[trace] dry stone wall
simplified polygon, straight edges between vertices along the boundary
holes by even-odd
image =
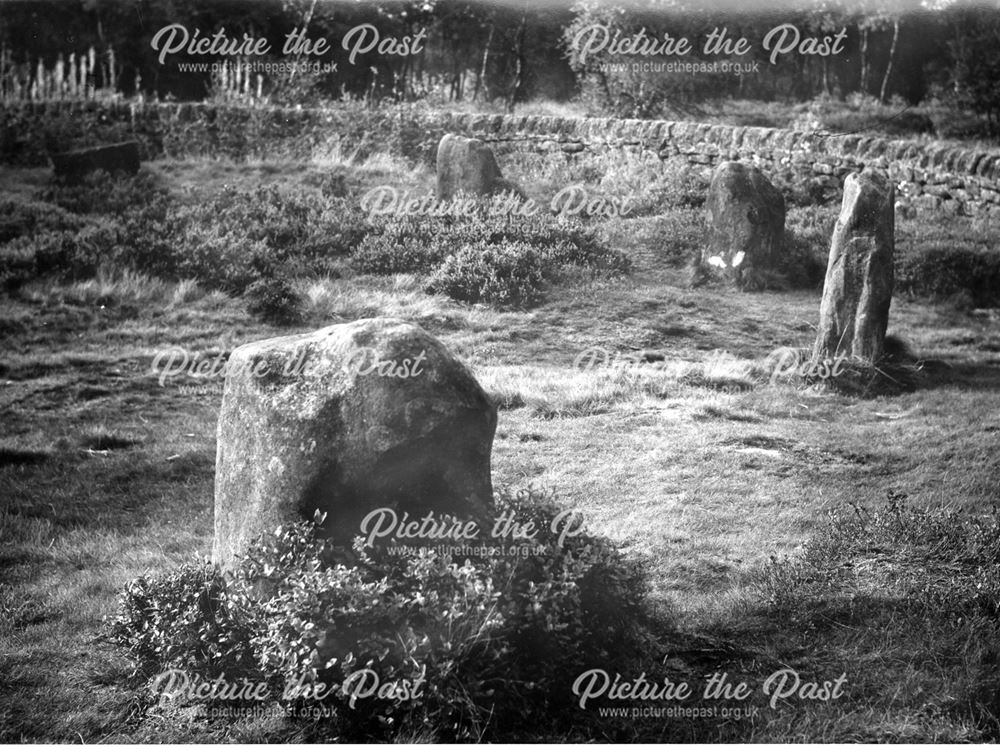
[[[531,116],[440,115],[446,129],[479,137],[485,141],[570,153],[622,150],[654,152],[661,158],[682,158],[691,163],[712,167],[721,160],[739,160],[751,163],[767,173],[786,172],[818,181],[822,185],[839,188],[847,174],[868,166],[884,170],[896,186],[898,202],[919,210],[942,209],[972,215],[1000,210],[1000,153],[966,149],[937,144],[855,135],[829,135],[760,127],[739,127],[688,122],[606,119],[577,119]]]
[[[461,134],[491,142],[501,153],[512,150],[565,153],[582,159],[592,154],[624,150],[654,154],[663,159],[678,158],[710,168],[723,159],[738,159],[760,167],[769,176],[783,174],[806,179],[839,191],[845,176],[867,165],[885,170],[896,187],[897,203],[920,210],[944,210],[973,215],[1000,211],[1000,152],[961,148],[930,142],[892,140],[861,135],[833,135],[756,127],[739,127],[691,122],[440,113],[427,108],[397,109],[321,109],[241,107],[198,103],[62,102],[0,106],[0,162],[43,165],[46,148],[61,140],[75,145],[99,143],[80,140],[83,135],[112,142],[135,137],[145,145],[144,157],[199,155],[308,155],[337,135],[342,152],[386,150],[432,161],[439,141],[446,132]]]

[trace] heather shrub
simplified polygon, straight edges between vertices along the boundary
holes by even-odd
[[[12,195],[0,198],[0,244],[20,237],[31,236],[42,232],[76,230],[88,224],[88,220],[77,215],[57,205],[25,199]]]
[[[241,294],[254,281],[277,274],[317,276],[336,271],[336,263],[359,242],[367,229],[361,212],[347,199],[325,199],[315,194],[286,192],[273,187],[261,187],[250,192],[228,188],[209,202],[177,206],[158,216],[140,213],[125,220],[125,232],[132,237],[119,261],[148,273],[173,279],[193,278],[206,287]]]
[[[511,737],[573,714],[572,681],[583,671],[599,665],[618,670],[638,663],[649,642],[645,575],[606,540],[590,535],[548,495],[529,490],[513,494],[502,490],[497,496],[497,513],[508,515],[520,526],[535,526],[523,535],[491,537],[490,529],[464,543],[440,539],[404,547],[393,538],[366,541],[360,535],[349,548],[318,536],[315,522],[283,526],[254,542],[227,580],[208,567],[186,567],[163,578],[143,578],[129,584],[121,596],[122,609],[111,622],[109,638],[126,652],[138,677],[177,667],[193,672],[223,672],[265,682],[271,700],[282,701],[289,716],[309,716],[318,704],[301,695],[306,686],[328,685],[316,736],[389,740],[417,732],[445,741]]]
[[[754,576],[754,586],[774,611],[796,618],[806,615],[816,602],[838,596],[872,594],[890,597],[901,604],[939,618],[981,618],[998,625],[1000,616],[1000,517],[995,510],[989,515],[972,515],[946,508],[923,508],[910,505],[906,494],[889,491],[885,503],[872,509],[854,504],[830,513],[828,522],[808,544],[800,558],[773,560]]]
[[[779,170],[767,174],[774,184],[784,195],[787,207],[807,208],[813,206],[839,205],[842,194],[842,187],[839,180],[832,181],[818,176],[809,176],[797,171],[787,170]]]
[[[965,245],[943,245],[939,244],[918,247],[907,251],[897,251],[895,259],[895,283],[898,291],[940,297],[962,296],[977,307],[1000,305],[1000,257],[995,248],[976,247]]]
[[[79,183],[67,184],[56,183],[40,191],[37,198],[73,213],[84,215],[96,214],[112,216],[120,218],[129,213],[143,210],[160,202],[172,202],[169,191],[153,172],[142,170],[134,176],[118,176],[99,170],[85,176]]]
[[[456,249],[454,221],[449,218],[407,216],[375,220],[371,232],[363,238],[351,256],[351,262],[358,271],[372,274],[421,273],[431,271]]]
[[[371,233],[364,238],[350,259],[358,271],[376,274],[411,273],[429,273],[428,289],[467,302],[482,302],[515,308],[540,301],[544,282],[558,280],[567,269],[575,268],[591,276],[610,276],[628,272],[632,266],[626,256],[603,246],[594,230],[570,219],[557,218],[547,214],[524,216],[504,215],[497,210],[497,200],[482,199],[472,215],[398,216],[373,219]]]
[[[898,292],[942,298],[963,297],[963,303],[979,306],[995,306],[1000,304],[1000,259],[995,248],[1000,237],[993,221],[982,221],[961,217],[936,214],[921,214],[916,219],[897,221],[895,263],[895,285]]]
[[[415,273],[434,275],[432,284],[453,297],[510,306],[530,304],[539,300],[542,282],[563,279],[569,270],[589,276],[617,275],[630,270],[628,258],[600,243],[594,230],[575,220],[540,214],[529,216],[504,214],[500,198],[480,199],[470,216],[367,217],[354,200],[264,186],[248,191],[227,187],[209,199],[192,203],[174,199],[152,175],[144,172],[135,177],[115,178],[101,172],[88,177],[82,185],[54,185],[41,195],[53,202],[5,203],[0,210],[0,229],[15,238],[1,252],[0,278],[9,289],[35,276],[53,273],[75,277],[92,275],[102,264],[136,271],[167,280],[195,279],[202,287],[241,294],[255,282],[280,275],[289,278],[337,275],[347,260],[360,272],[376,274]],[[252,300],[255,313],[267,315],[266,307],[276,308],[275,322],[286,323],[296,316],[291,304],[278,309],[276,295],[268,290],[271,300]],[[493,246],[486,257],[473,261],[472,246]],[[330,185],[330,193],[342,193],[342,177]]]
[[[627,216],[640,216],[660,215],[677,210],[699,210],[704,207],[707,197],[710,178],[705,169],[690,165],[682,159],[673,158],[665,161],[650,178],[645,179],[632,190],[634,196],[631,201],[632,206]]]
[[[213,565],[192,563],[163,575],[153,577],[143,576],[129,582],[120,596],[120,606],[116,615],[107,620],[107,639],[119,647],[132,665],[131,672],[134,677],[149,677],[170,668],[178,668],[210,675],[248,673],[254,666],[249,640],[249,619],[235,603],[223,576]]]
[[[656,232],[659,239],[653,249],[666,263],[678,266],[683,265],[699,255],[706,240],[706,217],[703,209],[685,208],[674,208],[666,211],[655,218]]]
[[[303,300],[294,290],[286,279],[279,276],[258,279],[247,288],[245,295],[248,312],[255,318],[264,322],[280,326],[293,325],[302,321],[303,315]]]
[[[885,500],[875,505],[848,504],[831,511],[812,538],[792,557],[776,558],[750,573],[747,590],[761,601],[755,624],[763,620],[790,649],[819,646],[831,652],[825,669],[843,670],[853,691],[868,691],[888,684],[899,695],[912,697],[917,706],[934,706],[942,716],[965,720],[983,732],[984,739],[996,739],[1000,702],[996,694],[1000,681],[1000,668],[995,664],[1000,648],[1000,516],[995,509],[978,514],[946,507],[911,505],[906,495],[890,489]],[[916,660],[935,659],[935,665],[915,664]]]
[[[186,206],[174,218],[181,252],[198,251],[198,244],[204,240],[215,241],[220,251],[226,242],[259,247],[248,251],[251,274],[265,277],[275,267],[293,267],[301,272],[308,270],[319,274],[329,268],[332,260],[345,255],[359,242],[367,230],[361,210],[348,199],[326,199],[316,194],[285,191],[273,186],[262,186],[250,192],[228,188],[207,204]],[[246,286],[235,278],[218,277],[215,271],[210,276],[227,289],[241,291]],[[196,261],[192,264],[187,271],[196,271]]]
[[[787,284],[793,288],[814,288],[822,285],[825,275],[833,228],[837,215],[837,208],[814,206],[789,209],[786,215],[784,242],[784,273]]]
[[[541,251],[529,244],[522,242],[505,242],[498,244],[482,242],[464,246],[446,259],[430,278],[428,290],[447,295],[453,299],[471,303],[486,303],[503,307],[525,307],[537,303],[541,298],[545,274],[545,260]]]
[[[67,279],[78,279],[93,276],[100,264],[111,259],[123,240],[117,224],[104,220],[92,221],[77,230],[52,230],[14,239],[0,247],[0,274],[6,287],[12,289],[35,277],[42,276],[57,276]]]

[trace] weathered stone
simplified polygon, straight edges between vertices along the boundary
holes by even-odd
[[[507,190],[519,191],[514,185],[504,180],[500,168],[492,151],[480,140],[447,133],[440,142],[437,153],[437,199],[448,200],[462,193],[473,196],[488,195]]]
[[[893,288],[894,216],[894,189],[889,179],[879,172],[865,171],[859,174],[851,174],[845,181],[842,208],[834,229],[824,287],[818,332],[813,352],[813,360],[829,360],[847,357],[875,365],[881,358]]]
[[[759,169],[739,162],[729,161],[720,164],[712,174],[707,201],[708,217],[710,230],[706,247],[702,251],[701,264],[710,275],[726,278],[740,287],[753,287],[758,283],[763,273],[779,270],[784,236],[785,205],[783,196]]]
[[[391,508],[420,520],[430,512],[489,523],[493,511],[490,457],[497,420],[496,409],[468,369],[440,343],[418,326],[394,319],[377,318],[326,327],[311,333],[269,339],[240,346],[230,355],[219,420],[216,472],[214,560],[226,569],[256,536],[286,522],[312,518],[316,510],[328,514],[323,526],[327,535],[345,543],[360,532],[361,519],[372,509]]]
[[[140,156],[139,143],[134,140],[117,144],[87,148],[58,153],[49,153],[55,176],[70,180],[77,180],[97,170],[102,170],[112,173],[122,171],[131,174],[137,173],[140,167]]]

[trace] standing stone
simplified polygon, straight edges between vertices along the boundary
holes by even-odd
[[[436,196],[440,200],[448,200],[462,193],[472,196],[488,195],[512,188],[510,184],[503,179],[501,172],[493,153],[482,141],[453,134],[446,134],[439,143],[436,162],[437,176]]]
[[[111,174],[120,171],[133,175],[139,171],[141,159],[138,141],[128,141],[123,143],[86,148],[59,153],[50,153],[49,157],[53,167],[54,176],[68,180],[76,181],[97,170],[103,170]]]
[[[716,168],[711,179],[707,201],[710,233],[700,258],[700,269],[710,277],[721,278],[747,289],[758,289],[766,285],[768,273],[780,273],[784,238],[785,204],[783,196],[758,168],[733,161],[725,161]]]
[[[377,508],[393,508],[401,519],[406,511],[412,520],[448,515],[489,525],[493,510],[490,456],[497,420],[496,409],[469,370],[440,343],[418,326],[394,319],[377,318],[330,326],[311,333],[269,339],[240,346],[230,355],[219,420],[216,472],[214,561],[226,569],[255,537],[283,523],[309,519],[317,512],[328,513],[322,527],[328,537],[350,544],[366,514]]]
[[[878,172],[851,173],[845,180],[842,208],[834,229],[824,286],[818,333],[813,352],[813,360],[833,360],[838,357],[850,357],[868,364],[876,364],[882,356],[893,286],[894,221],[894,187],[886,176]]]

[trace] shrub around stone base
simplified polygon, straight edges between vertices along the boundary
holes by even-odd
[[[465,543],[433,543],[406,554],[395,541],[365,546],[360,538],[353,543],[361,561],[350,568],[333,561],[345,548],[316,538],[313,524],[287,525],[255,542],[227,580],[211,569],[191,567],[163,578],[140,578],[125,588],[120,614],[111,621],[111,639],[126,651],[140,676],[184,666],[188,673],[216,674],[220,666],[231,665],[225,679],[244,675],[266,683],[271,702],[308,685],[352,686],[351,680],[392,684],[395,695],[355,696],[339,687],[321,702],[332,715],[318,724],[326,736],[390,738],[421,731],[439,740],[512,737],[573,713],[572,680],[593,666],[619,670],[635,665],[647,649],[646,577],[608,541],[579,530],[579,517],[568,531],[549,529],[563,509],[545,494],[530,490],[516,494],[500,492],[495,501],[517,524],[540,526],[535,537],[485,537]],[[309,700],[285,699],[288,714],[307,715]],[[253,659],[253,670],[247,674],[246,660]]]

